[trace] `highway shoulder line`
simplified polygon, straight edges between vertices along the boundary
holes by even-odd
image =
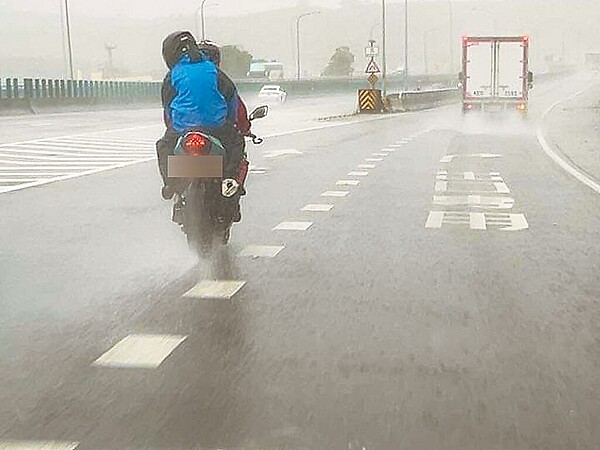
[[[541,118],[537,128],[537,139],[540,145],[547,155],[559,166],[565,171],[574,177],[579,181],[596,192],[600,194],[600,184],[590,177],[582,170],[571,164],[554,149],[553,149],[544,133],[543,123],[547,116],[559,105],[578,97],[591,88],[590,86],[565,99],[556,102],[549,107],[544,113]]]

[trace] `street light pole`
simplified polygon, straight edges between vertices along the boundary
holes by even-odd
[[[305,13],[298,16],[296,22],[296,38],[297,60],[297,80],[300,81],[301,77],[301,67],[300,44],[301,44],[300,37],[300,25],[301,19],[316,14],[320,14],[320,11],[314,11]]]
[[[386,0],[382,0],[382,73],[383,95],[384,100],[387,94],[387,66],[386,43]]]
[[[409,75],[408,66],[408,34],[409,36],[408,29],[408,0],[405,0],[405,6],[404,10],[405,14],[405,24],[404,53],[404,73],[405,71],[404,90],[407,91],[408,89],[408,73]]]
[[[64,0],[65,21],[66,27],[67,41],[68,53],[69,69],[70,79],[74,79],[75,77],[74,73],[73,58],[72,42],[71,33],[70,20],[69,7],[68,0]]]
[[[205,39],[205,15],[204,8],[207,1],[208,0],[202,0],[201,7],[200,6],[201,14],[201,38],[203,42]]]
[[[454,66],[455,68],[454,60],[455,62],[454,55],[454,26],[453,13],[452,0],[448,0],[449,18],[449,40],[450,62],[450,69],[451,73],[454,73]]]

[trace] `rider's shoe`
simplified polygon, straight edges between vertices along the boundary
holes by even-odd
[[[172,186],[168,184],[167,184],[162,187],[161,192],[162,198],[165,200],[171,200],[174,196],[175,192],[175,188]]]
[[[242,217],[241,216],[241,207],[239,203],[239,201],[234,212],[233,218],[232,222],[237,223],[241,222]]]

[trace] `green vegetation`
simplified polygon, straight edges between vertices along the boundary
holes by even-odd
[[[336,49],[327,66],[323,72],[323,76],[351,76],[354,71],[354,66],[355,56],[351,52],[349,47],[345,46]]]

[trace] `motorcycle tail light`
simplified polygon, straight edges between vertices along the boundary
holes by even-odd
[[[209,154],[210,150],[210,144],[206,138],[200,133],[193,132],[186,135],[184,139],[183,146],[186,153],[191,156],[198,156],[205,155]]]

